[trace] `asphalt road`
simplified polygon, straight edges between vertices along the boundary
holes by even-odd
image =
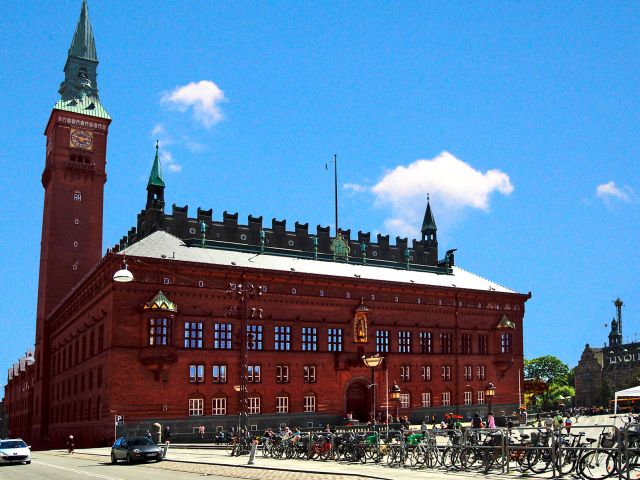
[[[55,456],[44,453],[34,452],[32,456],[32,463],[28,465],[21,464],[13,465],[0,465],[0,480],[91,480],[95,479],[110,480],[189,480],[203,477],[198,473],[178,472],[156,468],[150,464],[142,464],[128,465],[121,463],[114,465],[103,462],[103,457],[92,459],[85,456]],[[215,475],[206,475],[212,479],[225,479],[233,477]]]

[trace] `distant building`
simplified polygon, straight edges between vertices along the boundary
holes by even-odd
[[[253,429],[285,423],[303,426],[334,423],[348,415],[363,422],[389,413],[409,416],[413,422],[452,411],[466,415],[486,408],[485,387],[489,381],[497,385],[493,404],[497,414],[513,412],[518,404],[523,368],[523,328],[525,304],[531,295],[518,293],[455,266],[453,249],[440,258],[436,223],[428,198],[420,239],[396,238],[393,246],[387,236],[359,232],[352,240],[350,230],[340,229],[332,237],[329,227],[318,226],[314,234],[301,222],[288,231],[285,219],[264,226],[262,217],[249,216],[247,224],[238,223],[238,215],[225,212],[215,221],[212,210],[198,209],[196,217],[189,217],[188,208],[175,206],[165,214],[164,183],[157,147],[147,187],[146,203],[135,225],[115,248],[102,257],[103,186],[106,180],[106,147],[111,120],[99,98],[96,81],[97,55],[85,0],[64,69],[65,77],[45,131],[47,146],[42,182],[45,190],[34,368],[10,377],[4,393],[11,416],[10,430],[39,445],[58,446],[72,433],[78,445],[103,445],[113,441],[115,418],[123,417],[126,429],[147,428],[154,422],[171,425],[175,438],[204,424],[208,433],[244,421]],[[386,394],[395,381],[400,389],[399,403],[390,405]],[[371,370],[362,360],[377,354],[385,359]]]
[[[640,375],[640,342],[623,343],[622,314],[623,301],[619,298],[614,301],[616,312],[616,317],[612,319],[610,332],[608,336],[608,342],[603,348],[593,348],[587,343],[575,371],[576,406],[608,406],[609,401],[613,399],[615,391],[628,387],[630,383],[640,383],[636,377]]]

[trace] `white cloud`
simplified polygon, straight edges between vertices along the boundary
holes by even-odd
[[[159,144],[159,156],[161,163],[168,171],[176,173],[182,171],[182,166],[175,162],[172,152],[166,148],[167,145],[171,145],[173,142],[164,125],[158,124],[153,127],[150,135],[157,140]]]
[[[198,82],[192,82],[186,85],[177,87],[171,92],[165,92],[161,98],[161,103],[175,105],[179,110],[183,112],[192,107],[195,120],[206,127],[210,127],[223,120],[224,116],[220,108],[220,103],[226,101],[224,93],[213,81],[207,80],[202,80]]]
[[[629,203],[635,201],[637,197],[633,189],[629,186],[624,186],[620,188],[616,185],[614,181],[610,181],[607,183],[598,185],[596,188],[596,196],[602,199],[606,202],[613,200],[617,200]]]
[[[367,187],[366,187],[362,185],[351,183],[346,183],[343,185],[343,189],[351,192],[358,193],[364,192],[367,191]]]
[[[490,204],[490,195],[495,192],[508,196],[514,189],[508,174],[494,168],[483,173],[447,152],[443,152],[433,159],[419,159],[407,165],[400,165],[387,173],[371,190],[376,197],[377,205],[391,205],[391,216],[385,222],[385,226],[391,234],[397,232],[407,236],[417,236],[420,229],[426,203],[427,194],[431,194],[432,202],[438,205],[439,218],[447,217],[450,223],[453,214],[467,208],[473,208],[488,211]]]

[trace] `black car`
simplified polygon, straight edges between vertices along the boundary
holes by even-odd
[[[115,463],[119,460],[125,460],[130,464],[137,461],[147,461],[154,460],[158,462],[162,460],[162,452],[160,447],[150,439],[146,437],[136,437],[128,438],[122,437],[117,439],[111,449],[111,462]]]

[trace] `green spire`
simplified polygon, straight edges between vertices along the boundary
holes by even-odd
[[[425,214],[421,231],[424,235],[429,231],[433,231],[437,230],[436,224],[432,212],[429,199],[429,194],[427,197],[427,206]]]
[[[93,61],[98,61],[92,27],[89,19],[88,12],[87,1],[83,0],[80,16],[78,22],[72,42],[69,51],[69,55]]]
[[[148,186],[155,186],[164,187],[165,185],[163,180],[162,175],[161,163],[159,159],[159,143],[157,140],[156,145],[156,152],[148,183]]]
[[[75,112],[96,117],[110,119],[109,115],[100,103],[97,85],[97,68],[98,62],[93,32],[88,13],[87,1],[83,0],[80,15],[68,54],[67,60],[64,69],[65,77],[60,86],[59,91],[61,98],[54,107],[56,109]]]

